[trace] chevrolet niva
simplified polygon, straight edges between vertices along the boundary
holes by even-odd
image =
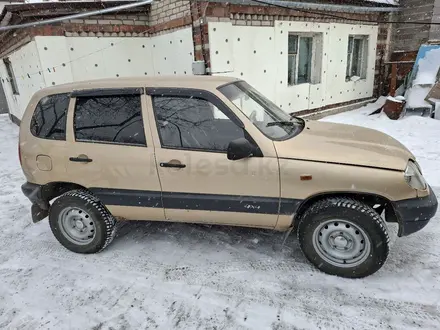
[[[303,252],[309,261],[324,272],[344,277],[359,278],[372,274],[382,267],[389,253],[387,222],[399,223],[398,237],[409,235],[424,228],[437,211],[437,198],[424,179],[413,154],[396,140],[378,131],[354,126],[304,120],[287,114],[244,81],[230,77],[168,77],[112,79],[72,83],[43,89],[33,96],[21,120],[19,148],[20,160],[27,181],[21,189],[32,203],[31,213],[34,223],[48,217],[52,233],[65,248],[78,253],[94,253],[103,250],[115,236],[116,219],[184,222],[262,228],[289,232],[295,228]]]

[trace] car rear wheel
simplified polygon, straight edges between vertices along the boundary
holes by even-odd
[[[49,213],[49,221],[52,232],[57,239],[63,246],[72,251],[78,253],[94,253],[99,252],[111,243],[115,235],[115,219],[96,197],[86,191],[80,190],[73,190],[62,195],[51,205]]]
[[[387,258],[389,251],[389,236],[384,221],[374,209],[362,202],[349,198],[338,198],[320,200],[307,209],[300,219],[297,232],[301,248],[308,260],[321,270],[329,274],[351,278],[361,278],[372,274],[381,268]]]

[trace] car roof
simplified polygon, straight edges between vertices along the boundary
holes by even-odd
[[[222,85],[230,83],[238,80],[237,78],[218,76],[175,75],[173,76],[136,77],[116,78],[112,78],[93,80],[88,80],[75,82],[48,87],[41,90],[41,94],[47,95],[77,90],[104,88],[119,88],[142,87],[173,87],[188,88],[215,89]]]

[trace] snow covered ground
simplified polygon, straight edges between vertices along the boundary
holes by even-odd
[[[421,232],[396,241],[387,263],[377,274],[362,280],[350,280],[329,276],[316,271],[302,256],[296,239],[292,236],[285,247],[280,248],[282,234],[268,231],[237,228],[139,222],[121,225],[116,239],[108,249],[97,255],[78,255],[65,250],[52,236],[47,221],[32,225],[29,212],[30,204],[19,190],[24,180],[17,158],[17,142],[18,128],[9,122],[7,116],[0,116],[0,329],[267,329],[440,329],[440,225],[438,216]],[[440,198],[440,175],[435,173],[440,167],[440,121],[417,117],[406,118],[397,122],[388,120],[384,115],[366,116],[374,107],[369,107],[324,119],[330,121],[362,125],[384,131],[406,144],[417,156],[428,180]]]

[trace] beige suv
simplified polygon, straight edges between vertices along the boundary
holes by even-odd
[[[375,272],[384,264],[389,252],[389,238],[385,221],[399,223],[399,236],[409,235],[423,228],[438,210],[436,197],[425,181],[413,155],[399,142],[381,132],[354,126],[308,121],[288,115],[244,81],[222,77],[138,78],[92,81],[62,85],[41,90],[33,96],[22,119],[20,131],[20,159],[27,182],[21,188],[32,203],[32,215],[34,223],[48,216],[50,226],[57,240],[68,249],[78,253],[92,253],[102,251],[114,238],[116,219],[162,221],[241,226],[270,229],[286,232],[286,238],[292,229],[296,230],[302,250],[309,261],[324,272],[346,277],[363,277]]]

